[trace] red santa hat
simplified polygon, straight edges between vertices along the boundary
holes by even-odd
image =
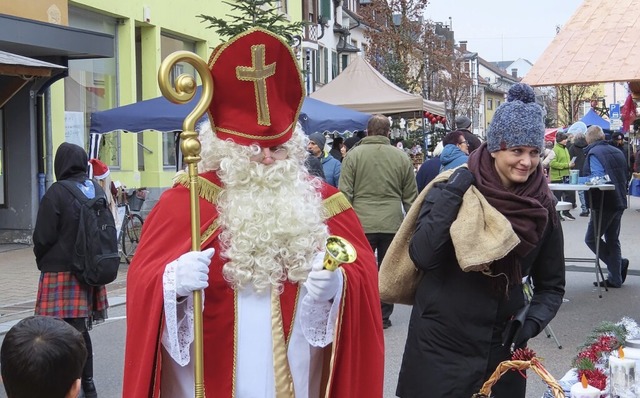
[[[90,165],[90,169],[89,176],[98,179],[103,179],[110,175],[110,170],[106,164],[99,160],[94,158],[89,160]]]
[[[213,80],[214,92],[209,108],[209,118],[217,137],[224,140],[229,139],[238,144],[247,146],[255,143],[262,147],[270,147],[280,145],[290,139],[295,128],[304,98],[304,86],[298,65],[289,45],[280,37],[269,31],[259,28],[253,28],[234,37],[214,50],[210,58],[209,67]]]

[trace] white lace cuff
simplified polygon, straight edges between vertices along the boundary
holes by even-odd
[[[177,261],[173,261],[166,266],[163,276],[164,318],[165,325],[162,336],[162,343],[166,350],[176,363],[181,366],[187,365],[190,361],[190,345],[194,339],[193,317],[194,309],[192,295],[178,299],[176,293],[175,274]]]
[[[316,301],[308,295],[303,284],[304,294],[305,294],[302,300],[300,312],[300,321],[303,334],[310,345],[314,347],[325,347],[333,341],[335,325],[339,312],[343,288],[343,275],[341,270],[337,270],[339,279],[339,289],[332,301]]]

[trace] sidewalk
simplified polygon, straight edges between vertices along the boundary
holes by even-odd
[[[34,310],[40,272],[37,268],[32,246],[15,244],[1,244],[0,250],[0,335],[4,334],[17,322],[27,316],[32,315]],[[128,266],[124,261],[120,266],[119,274],[116,280],[107,286],[110,308],[125,304],[126,277]]]

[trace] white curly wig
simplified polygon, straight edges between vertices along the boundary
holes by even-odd
[[[283,281],[300,282],[306,280],[314,254],[323,248],[329,233],[325,223],[320,190],[320,179],[310,177],[304,163],[308,155],[306,151],[308,140],[298,125],[291,139],[282,145],[288,152],[287,159],[274,161],[270,166],[250,160],[250,156],[261,153],[259,145],[245,146],[239,145],[229,140],[220,140],[214,134],[209,123],[203,123],[199,128],[202,147],[201,154],[202,160],[198,165],[200,172],[216,170],[224,188],[218,198],[217,205],[220,215],[222,256],[228,260],[223,269],[224,278],[237,290],[251,285],[258,292],[266,291],[272,286],[281,291]]]

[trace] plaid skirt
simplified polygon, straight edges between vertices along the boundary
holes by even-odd
[[[107,317],[107,310],[108,306],[106,286],[95,287],[87,285],[79,281],[72,272],[42,272],[40,277],[35,310],[36,315],[52,316],[62,318],[87,318],[89,327],[94,323],[104,321]]]

